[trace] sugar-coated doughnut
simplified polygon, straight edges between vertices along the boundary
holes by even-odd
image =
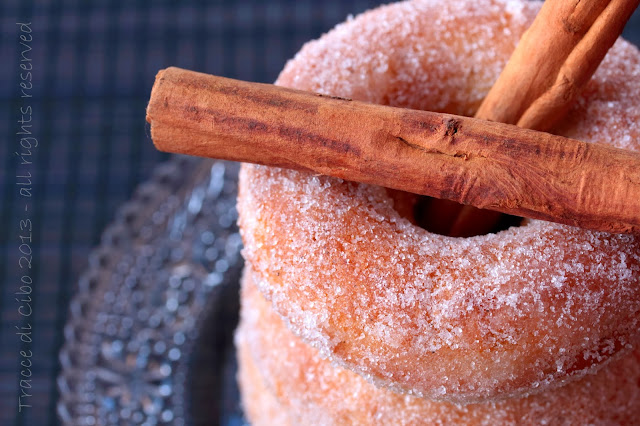
[[[290,420],[288,412],[288,407],[283,407],[279,402],[274,394],[266,385],[262,375],[252,358],[247,345],[239,339],[237,339],[236,351],[238,363],[238,374],[237,376],[240,392],[242,396],[242,407],[245,416],[252,426],[274,426],[272,425],[284,426],[295,425]]]
[[[351,371],[335,366],[320,357],[319,352],[292,334],[251,281],[251,275],[246,273],[242,291],[242,323],[236,339],[240,355],[240,368],[252,371],[253,378],[250,384],[243,386],[243,398],[245,404],[254,405],[256,401],[268,399],[291,424],[320,425],[374,424],[387,425],[545,425],[632,425],[640,416],[640,351],[635,350],[621,358],[614,360],[594,375],[588,375],[563,387],[527,397],[462,406],[445,402],[436,402],[409,395],[401,395],[384,388],[378,388]],[[264,411],[256,413],[249,412],[248,417],[254,425],[265,417]],[[249,394],[249,386],[269,396]]]
[[[631,347],[638,338],[640,326],[640,237],[605,234],[539,221],[493,234],[467,238],[452,238],[427,232],[398,213],[386,189],[325,177],[259,166],[243,165],[240,178],[239,213],[247,263],[255,270],[257,285],[294,332],[336,362],[355,371],[372,382],[425,397],[462,403],[522,395],[561,385],[602,367],[616,354]],[[471,115],[496,78],[524,30],[528,27],[541,4],[517,0],[418,0],[381,7],[341,24],[320,39],[306,44],[280,75],[277,84],[377,103]],[[573,138],[640,150],[640,52],[626,41],[618,40],[561,126],[560,133]]]

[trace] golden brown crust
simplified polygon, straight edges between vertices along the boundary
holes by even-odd
[[[558,386],[601,368],[616,354],[636,342],[640,327],[640,238],[585,231],[538,221],[492,235],[455,239],[429,233],[400,217],[385,189],[301,173],[244,165],[241,173],[239,211],[247,261],[256,272],[258,286],[279,314],[285,317],[293,332],[339,362],[373,382],[431,398],[464,403],[521,395]],[[507,0],[453,1],[423,0],[396,4],[373,11],[340,26],[316,42],[309,43],[285,68],[278,83],[298,88],[399,106],[471,114],[490,86],[537,9],[539,4]],[[640,84],[631,77],[640,71],[640,53],[622,41],[616,43],[562,127],[563,134],[591,142],[603,142],[638,151],[640,138]]]
[[[242,406],[244,414],[246,418],[252,426],[272,426],[274,425],[283,426],[294,425],[290,422],[287,412],[289,407],[283,407],[276,398],[273,393],[266,385],[263,377],[252,357],[249,351],[249,348],[245,341],[238,339],[236,347],[237,351],[238,367],[238,374],[237,378],[242,398]]]
[[[564,387],[525,398],[489,403],[461,406],[444,402],[435,402],[407,395],[400,395],[383,388],[377,388],[349,370],[335,366],[321,357],[318,351],[303,342],[288,330],[282,319],[274,312],[252,282],[251,270],[246,272],[242,290],[242,322],[236,337],[242,374],[251,375],[251,388],[243,384],[243,399],[249,410],[249,419],[265,419],[266,411],[256,413],[255,406],[266,400],[295,424],[323,424],[474,425],[536,425],[540,424],[571,425],[581,424],[612,425],[632,424],[640,415],[640,351],[636,350],[624,357],[614,361],[595,375],[589,375]],[[256,393],[268,393],[266,397]]]

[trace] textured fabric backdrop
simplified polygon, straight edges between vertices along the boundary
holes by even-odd
[[[88,250],[97,245],[103,228],[110,222],[117,207],[130,197],[135,187],[148,178],[155,164],[168,158],[153,148],[145,121],[145,108],[156,71],[171,65],[229,77],[271,83],[285,63],[305,41],[317,37],[348,16],[381,3],[373,0],[181,1],[125,1],[121,0],[29,1],[3,0],[0,6],[1,31],[0,48],[0,132],[0,270],[0,425],[57,425],[55,410],[57,395],[55,379],[59,372],[58,352],[62,343],[68,305],[78,277],[87,265]],[[15,328],[31,324],[31,398],[23,400],[33,407],[18,414],[20,351],[25,349]],[[20,263],[20,244],[28,237],[26,229],[20,230],[21,220],[31,220],[32,240],[21,250],[34,252],[30,271],[33,312],[27,317],[20,315],[16,294],[26,270]],[[38,147],[20,147],[18,120],[30,119]],[[33,65],[31,89],[20,88],[20,61],[23,50]],[[640,44],[640,16],[637,12],[625,33],[628,39]],[[28,148],[33,164],[23,165],[15,152],[25,153]],[[15,24],[19,22],[32,22],[28,29]],[[28,118],[19,109],[31,106]],[[31,28],[31,39],[19,40]],[[22,89],[33,98],[20,99]]]

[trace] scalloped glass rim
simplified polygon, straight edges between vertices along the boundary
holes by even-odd
[[[213,326],[203,327],[205,319],[224,308],[222,318],[229,324],[214,324],[213,329],[221,331],[223,340],[216,336],[220,376],[237,313],[237,283],[243,263],[240,255],[241,241],[236,225],[237,213],[235,209],[238,164],[181,156],[174,156],[171,160],[157,167],[151,179],[139,186],[131,200],[120,208],[113,223],[105,229],[99,246],[90,253],[88,268],[79,280],[77,290],[71,302],[68,320],[64,330],[65,342],[60,352],[61,371],[57,382],[60,393],[57,410],[61,423],[71,425],[114,424],[194,424],[189,385],[200,373],[192,370],[192,354],[199,354],[197,339],[209,339],[199,331],[211,332]],[[209,405],[221,400],[211,391]]]

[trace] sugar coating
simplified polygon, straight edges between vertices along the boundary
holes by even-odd
[[[429,398],[465,403],[523,395],[567,383],[603,366],[638,339],[640,312],[640,237],[593,232],[540,221],[490,235],[459,239],[433,234],[413,225],[394,208],[392,197],[382,188],[274,168],[246,165],[241,169],[238,207],[247,263],[255,270],[257,284],[293,332],[320,350],[320,354],[376,383]],[[336,27],[319,40],[308,43],[284,69],[277,84],[383,104],[471,115],[497,77],[521,35],[541,5],[517,0],[444,1],[427,0],[399,3],[373,10]],[[563,124],[559,133],[594,143],[604,143],[628,149],[640,150],[640,52],[628,43],[618,40]]]
[[[242,406],[245,416],[250,422],[251,426],[274,426],[272,425],[284,426],[295,425],[291,421],[286,409],[276,398],[271,390],[266,386],[259,370],[253,361],[246,345],[240,343],[236,344],[238,363],[238,373],[237,377],[238,383],[242,397]]]
[[[291,333],[251,281],[250,270],[243,282],[241,324],[236,336],[241,374],[246,370],[243,391],[244,406],[255,406],[256,401],[269,398],[282,416],[287,415],[289,424],[322,425],[358,424],[405,425],[593,425],[634,424],[640,416],[640,351],[636,350],[614,361],[594,375],[589,375],[564,387],[528,397],[461,406],[445,402],[436,402],[409,395],[401,395],[383,388],[377,388],[352,371],[333,365],[322,358],[318,352]],[[268,411],[250,411],[249,418],[253,424],[282,424],[267,421]],[[249,390],[257,390],[258,396],[252,395]]]

